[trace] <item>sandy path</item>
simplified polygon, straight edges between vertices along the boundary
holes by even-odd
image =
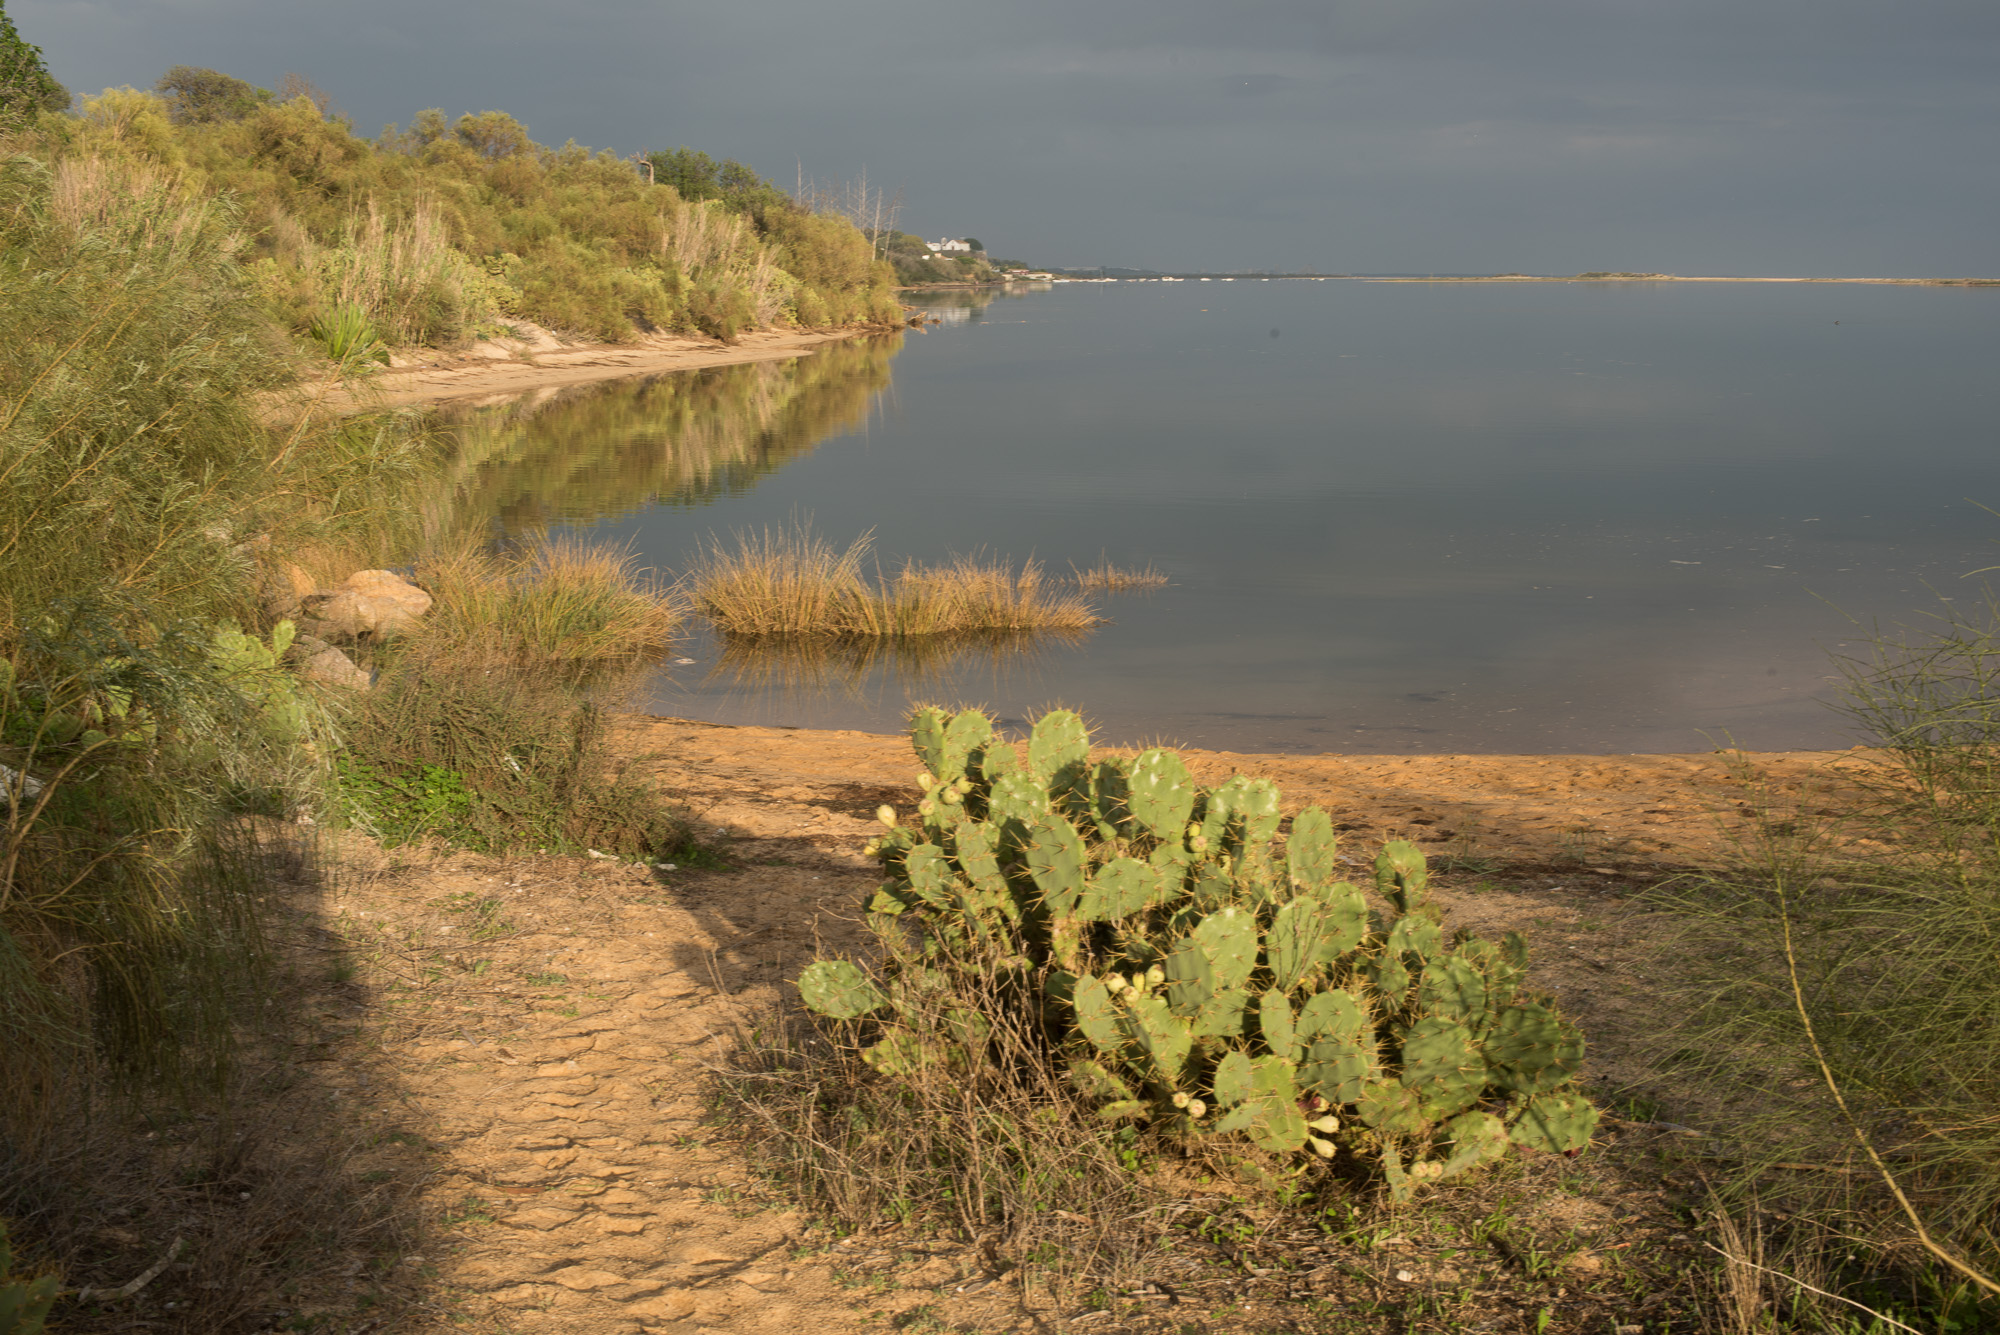
[[[624,717],[616,745],[691,807],[732,861],[731,871],[658,870],[570,858],[362,857],[329,903],[331,922],[363,965],[377,1053],[371,1094],[422,1133],[430,1156],[424,1195],[447,1224],[427,1249],[434,1317],[405,1328],[618,1335],[715,1329],[752,1335],[879,1328],[898,1319],[989,1331],[1044,1324],[1013,1281],[987,1272],[976,1249],[884,1238],[837,1240],[756,1190],[734,1148],[705,1121],[706,1063],[778,1002],[819,938],[836,947],[856,941],[856,910],[875,870],[858,852],[881,801],[908,806],[916,763],[904,739],[852,732],[809,732]],[[1438,850],[1469,847],[1512,859],[1496,879],[1460,870],[1437,878],[1451,926],[1527,931],[1537,955],[1533,976],[1586,1026],[1599,1079],[1630,1065],[1625,1038],[1645,1002],[1649,920],[1632,893],[1669,867],[1712,859],[1750,794],[1721,755],[1609,757],[1301,757],[1189,752],[1193,767],[1209,782],[1238,769],[1276,778],[1290,807],[1320,801],[1346,829],[1358,874],[1382,836],[1411,834]],[[1781,800],[1796,800],[1836,756],[1755,755]]]

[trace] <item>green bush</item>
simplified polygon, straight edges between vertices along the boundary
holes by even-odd
[[[1500,947],[1475,939],[1447,940],[1427,894],[1423,856],[1410,844],[1390,844],[1376,862],[1376,888],[1392,914],[1372,914],[1360,889],[1339,879],[1335,837],[1327,814],[1311,807],[1294,817],[1281,849],[1279,793],[1268,781],[1243,777],[1203,790],[1171,750],[1090,762],[1088,733],[1073,713],[1056,710],[1036,722],[1023,759],[980,712],[925,709],[913,716],[912,735],[925,769],[916,825],[895,825],[874,845],[891,879],[867,903],[886,961],[875,975],[848,960],[813,963],[798,984],[813,1011],[873,1030],[863,1059],[892,1081],[943,1069],[972,1084],[997,1078],[987,1058],[993,999],[1039,1028],[1076,1092],[1105,1121],[1139,1121],[1183,1142],[1242,1136],[1269,1153],[1346,1154],[1380,1168],[1394,1197],[1501,1157],[1510,1146],[1571,1153],[1587,1145],[1598,1114],[1573,1086],[1584,1053],[1581,1035],[1523,987],[1525,949],[1517,935]],[[907,923],[924,933],[920,956],[895,945]]]
[[[888,267],[873,265],[870,244],[846,221],[810,214],[741,166],[688,155],[688,173],[669,172],[651,186],[629,161],[573,145],[544,149],[512,118],[496,110],[467,115],[451,125],[440,112],[421,112],[410,132],[367,141],[304,96],[281,102],[224,74],[175,66],[155,94],[113,89],[87,102],[76,143],[82,152],[179,168],[199,187],[228,192],[240,202],[249,241],[241,256],[274,315],[296,334],[309,335],[312,321],[356,303],[388,343],[444,345],[493,330],[509,316],[609,342],[653,332],[698,330],[732,341],[743,329],[788,319],[801,281],[816,288],[830,324],[874,319],[888,290]],[[668,183],[685,176],[689,194]]]

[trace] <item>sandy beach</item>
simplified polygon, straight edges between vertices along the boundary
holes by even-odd
[[[824,343],[891,331],[874,327],[850,327],[828,331],[760,330],[744,334],[733,344],[699,335],[656,335],[628,344],[571,343],[528,325],[521,338],[481,340],[462,352],[423,350],[421,356],[398,356],[387,366],[348,386],[324,381],[301,386],[296,395],[337,412],[403,407],[424,403],[502,398],[538,390],[598,381],[805,356]]]

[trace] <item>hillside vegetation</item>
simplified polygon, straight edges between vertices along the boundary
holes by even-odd
[[[77,116],[45,116],[33,136],[38,157],[98,159],[165,172],[185,190],[233,198],[241,234],[238,261],[269,314],[294,335],[316,338],[336,355],[379,356],[386,345],[447,346],[525,320],[571,336],[616,342],[658,332],[699,332],[729,341],[747,328],[897,323],[893,271],[846,219],[813,213],[734,162],[685,196],[657,166],[702,154],[654,155],[655,170],[571,143],[545,148],[504,111],[483,111],[450,119],[434,108],[367,140],[307,86],[285,98],[212,71],[175,67],[152,92],[114,88],[84,100]]]

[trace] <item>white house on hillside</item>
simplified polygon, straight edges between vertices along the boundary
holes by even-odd
[[[948,238],[935,242],[926,243],[931,252],[941,254],[970,253],[973,249],[969,242],[963,239],[954,239]]]

